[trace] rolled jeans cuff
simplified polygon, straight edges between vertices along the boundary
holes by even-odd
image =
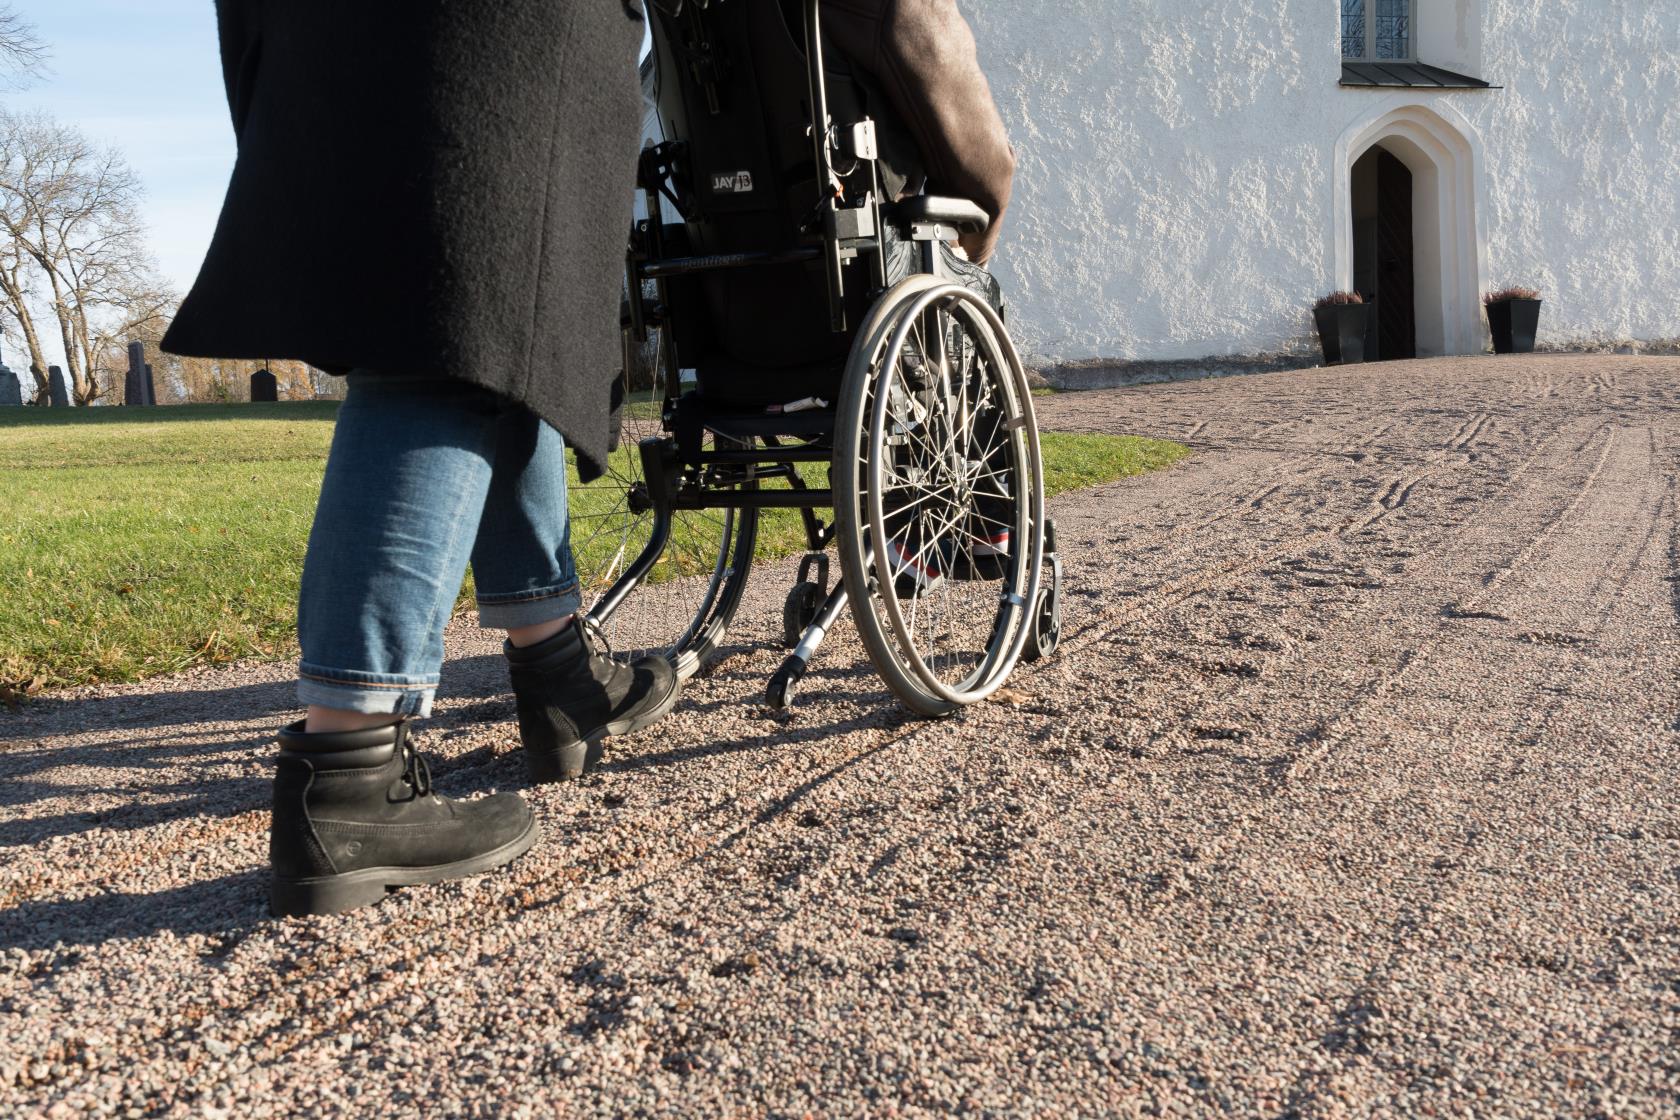
[[[298,671],[298,696],[301,704],[372,714],[392,714],[415,718],[429,717],[439,677],[380,674],[332,669],[301,662]]]
[[[481,629],[509,629],[537,625],[566,617],[581,609],[582,601],[577,582],[573,581],[557,588],[506,594],[480,594],[477,598],[479,625]]]

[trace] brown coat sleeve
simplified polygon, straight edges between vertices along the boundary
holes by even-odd
[[[982,263],[991,257],[1011,195],[1015,161],[1003,123],[979,63],[974,35],[954,0],[823,0],[822,7],[828,38],[841,52],[874,77],[910,128],[926,168],[930,193],[966,198],[984,208],[994,220],[984,235],[965,235],[961,241],[970,258]]]

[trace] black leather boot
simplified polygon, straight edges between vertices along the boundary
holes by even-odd
[[[270,853],[272,867],[271,910],[278,916],[335,913],[379,901],[391,887],[439,882],[482,872],[504,864],[530,848],[538,834],[533,812],[518,794],[503,793],[472,801],[457,801],[435,794],[426,762],[414,752],[404,723],[364,731],[308,734],[301,722],[282,729],[274,793]]]
[[[533,782],[543,783],[575,778],[593,769],[601,758],[603,738],[646,728],[671,711],[680,696],[680,682],[672,665],[663,657],[649,656],[627,665],[612,658],[593,626],[580,614],[567,629],[534,646],[518,648],[505,644],[523,744]]]

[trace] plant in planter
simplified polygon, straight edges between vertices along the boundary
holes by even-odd
[[[1363,363],[1365,359],[1365,340],[1369,307],[1359,293],[1337,291],[1320,299],[1315,303],[1314,316],[1326,365]]]
[[[1510,287],[1486,294],[1484,299],[1495,351],[1500,354],[1533,352],[1542,300],[1537,290],[1520,287]]]

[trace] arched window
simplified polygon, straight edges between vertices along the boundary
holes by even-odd
[[[1342,43],[1344,59],[1414,61],[1416,57],[1414,29],[1417,0],[1341,0]]]

